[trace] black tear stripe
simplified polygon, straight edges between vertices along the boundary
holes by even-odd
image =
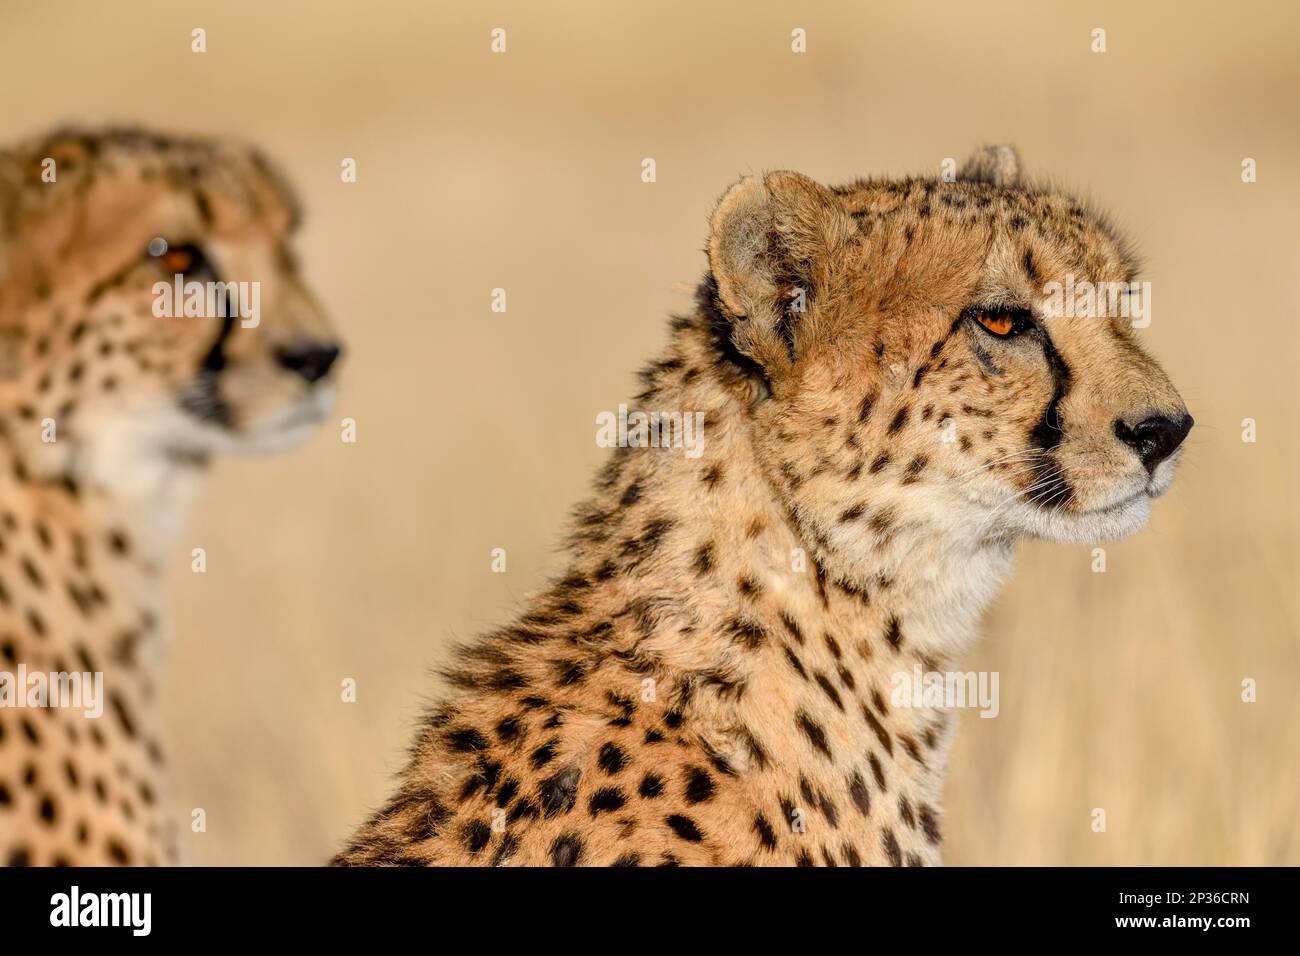
[[[1058,408],[1071,387],[1071,370],[1056,350],[1045,328],[1041,326],[1038,331],[1053,382],[1053,394],[1040,420],[1031,431],[1029,437],[1031,444],[1046,453],[1060,445],[1063,435]],[[1063,476],[1059,464],[1049,455],[1046,460],[1038,462],[1034,470],[1033,490],[1024,495],[1028,500],[1043,507],[1060,508],[1070,497],[1072,492],[1069,484]]]
[[[226,365],[225,345],[235,329],[238,316],[236,302],[227,298],[221,327],[199,366],[196,378],[190,389],[181,401],[182,407],[201,420],[208,420],[225,427],[233,426],[233,415],[230,408],[220,394],[218,380]],[[214,281],[221,281],[218,276]]]

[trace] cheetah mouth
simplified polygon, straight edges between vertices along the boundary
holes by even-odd
[[[277,450],[294,445],[306,439],[327,417],[333,406],[333,389],[327,385],[318,385],[300,399],[264,417],[243,433],[236,436],[237,450],[256,452]]]
[[[1151,499],[1157,496],[1144,487],[1114,502],[1075,513],[1081,517],[1117,514],[1143,499]]]

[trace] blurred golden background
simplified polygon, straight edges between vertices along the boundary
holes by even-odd
[[[1142,333],[1198,419],[1175,487],[1139,537],[1107,548],[1107,573],[1093,574],[1088,547],[1026,545],[969,667],[1001,672],[1001,716],[991,721],[963,712],[944,806],[949,864],[1300,864],[1300,732],[1296,374],[1300,347],[1298,9],[1290,3],[860,3],[432,3],[61,2],[0,7],[0,132],[7,141],[67,121],[121,121],[254,141],[283,163],[306,200],[302,260],[349,345],[338,415],[357,419],[358,443],[342,444],[335,426],[286,456],[222,461],[177,554],[169,585],[175,635],[165,696],[180,807],[206,809],[208,832],[185,835],[193,861],[211,864],[318,864],[386,794],[449,642],[502,623],[551,570],[564,518],[606,453],[594,445],[594,416],[635,392],[633,372],[663,344],[667,314],[689,308],[712,202],[741,173],[789,167],[830,183],[878,173],[933,172],[983,142],[1017,143],[1027,169],[1096,199],[1139,241],[1153,293],[1153,325]],[[208,574],[188,573],[193,546],[208,549]],[[490,573],[490,549],[507,548],[509,573]],[[491,28],[507,29],[507,53],[489,53]],[[492,288],[508,289],[508,313],[489,311]],[[358,182],[340,182],[342,158],[357,159]],[[192,28],[206,29],[208,53],[190,52]],[[341,703],[340,682],[355,677],[359,701]],[[790,52],[793,28],[807,30],[807,54]],[[1258,183],[1240,181],[1243,158],[1258,161]],[[658,182],[639,181],[644,157],[657,160]],[[1258,682],[1258,703],[1240,702],[1244,678]],[[1106,809],[1107,833],[1091,832],[1091,809]],[[1257,421],[1258,442],[1241,441],[1242,419]],[[1091,52],[1095,27],[1106,29],[1107,52]]]

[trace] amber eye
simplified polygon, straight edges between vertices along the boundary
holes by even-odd
[[[965,311],[966,316],[974,321],[991,334],[1000,338],[1005,338],[1020,334],[1030,327],[1029,314],[1023,310],[1005,310],[972,308]]]
[[[193,257],[187,248],[170,249],[160,257],[165,268],[169,272],[185,274],[191,270],[193,263]]]
[[[975,319],[985,328],[996,335],[1005,336],[1010,334],[1014,325],[1013,319],[1007,313],[992,313],[980,310]]]
[[[160,253],[155,253],[151,244],[150,255],[154,257],[163,271],[169,274],[192,274],[202,270],[205,266],[206,262],[202,252],[194,245],[186,243],[167,247]]]

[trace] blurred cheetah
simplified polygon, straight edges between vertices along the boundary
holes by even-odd
[[[450,697],[424,722],[395,796],[358,831],[335,863],[399,865],[920,865],[940,862],[940,790],[953,720],[942,706],[901,707],[890,700],[893,674],[948,671],[972,641],[980,614],[1010,569],[1014,544],[1026,536],[1073,542],[1119,537],[1138,529],[1168,485],[1191,419],[1167,378],[1117,318],[1048,318],[1043,290],[1068,275],[1095,283],[1129,283],[1137,266],[1106,221],[1067,196],[1022,185],[1015,151],[1002,146],[977,153],[952,184],[926,179],[861,181],[835,190],[785,171],[743,180],[724,196],[712,217],[706,276],[694,314],[674,320],[668,353],[644,372],[644,409],[705,412],[705,441],[698,459],[667,447],[620,447],[576,517],[568,569],[511,625],[463,649],[449,671]]]
[[[103,673],[102,717],[86,716],[86,708],[0,707],[0,863],[12,865],[175,863],[179,851],[159,738],[155,694],[161,662],[160,577],[165,567],[190,558],[172,549],[176,527],[212,452],[282,448],[307,434],[328,410],[329,373],[339,350],[335,338],[298,276],[287,244],[298,214],[284,183],[256,152],[136,130],[73,131],[0,152],[0,683],[25,674]],[[169,284],[260,281],[260,321],[254,326],[231,306],[206,317],[157,317],[157,283]]]

